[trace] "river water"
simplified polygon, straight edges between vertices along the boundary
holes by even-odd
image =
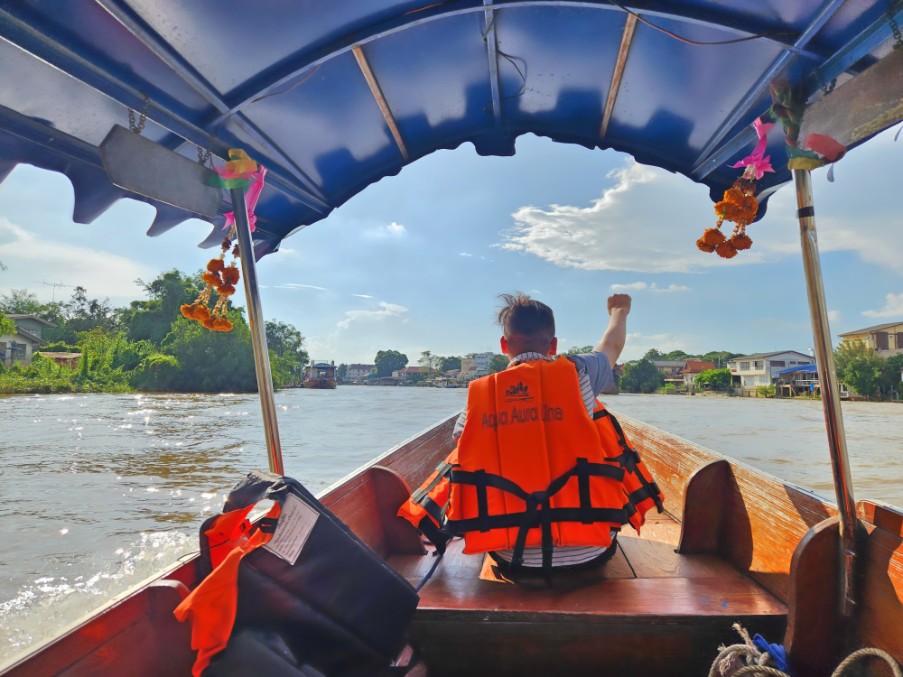
[[[0,666],[117,595],[197,549],[197,528],[204,518],[220,509],[226,490],[250,470],[267,468],[257,395],[96,395],[17,396],[0,398],[0,543]],[[333,391],[287,390],[275,395],[286,471],[316,493],[390,448],[463,408],[466,390],[451,389],[344,386]],[[833,499],[833,489],[820,401],[621,394],[607,399],[610,408],[695,442]],[[903,405],[845,402],[843,407],[856,498],[874,498],[903,507]]]

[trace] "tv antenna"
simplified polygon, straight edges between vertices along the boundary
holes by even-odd
[[[50,282],[49,284],[46,280],[42,280],[42,284],[45,286],[49,286],[53,288],[52,293],[52,303],[56,302],[55,301],[55,292],[56,288],[68,287],[72,287],[72,285],[65,284],[60,282],[56,283]]]

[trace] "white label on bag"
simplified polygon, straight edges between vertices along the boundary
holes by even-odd
[[[263,547],[291,564],[295,564],[320,514],[302,500],[293,494],[289,493],[282,505],[281,512],[274,535]]]

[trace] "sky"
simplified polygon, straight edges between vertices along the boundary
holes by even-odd
[[[633,302],[622,360],[638,359],[651,349],[699,354],[718,349],[744,354],[788,350],[808,353],[812,343],[792,184],[772,196],[765,218],[747,228],[754,246],[729,261],[696,250],[695,241],[715,220],[707,189],[679,175],[635,163],[628,155],[561,144],[530,135],[519,138],[514,158],[481,158],[468,143],[453,151],[439,151],[368,187],[325,219],[288,237],[280,250],[257,263],[264,317],[292,324],[305,336],[305,346],[314,360],[372,364],[378,350],[399,350],[416,366],[424,350],[440,357],[498,350],[498,294],[522,291],[550,305],[555,311],[560,350],[596,343],[607,325],[606,298],[613,293],[630,293]],[[85,287],[89,298],[107,299],[115,307],[146,296],[137,280],[150,281],[166,270],[197,271],[217,252],[196,247],[210,233],[210,225],[194,219],[153,238],[145,236],[155,210],[135,201],[121,200],[90,225],[72,223],[73,187],[64,176],[20,164],[0,186],[0,296],[24,288],[43,301],[67,299],[77,285]],[[835,167],[833,184],[823,167],[813,173],[814,205],[832,336],[871,325],[903,320],[903,171],[903,143],[893,128],[846,155]],[[234,303],[246,304],[240,291]]]

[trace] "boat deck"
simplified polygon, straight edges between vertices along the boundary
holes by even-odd
[[[480,576],[485,557],[463,554],[463,541],[452,541],[442,562],[421,592],[421,601],[411,630],[414,641],[422,650],[430,675],[473,674],[475,664],[499,674],[578,674],[592,666],[591,675],[605,675],[605,665],[613,666],[612,674],[649,674],[664,675],[705,674],[720,646],[739,640],[731,625],[736,622],[770,639],[783,637],[788,610],[781,601],[715,554],[684,555],[676,552],[682,525],[666,513],[651,515],[639,536],[628,526],[619,537],[619,551],[605,566],[591,572],[554,573],[551,587],[538,575],[513,584]],[[390,564],[413,584],[418,584],[434,561],[432,556],[396,555],[389,557]]]

